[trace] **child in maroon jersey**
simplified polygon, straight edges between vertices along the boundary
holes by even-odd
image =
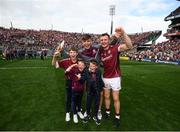
[[[70,66],[74,64],[77,64],[77,58],[78,52],[77,54],[77,49],[73,47],[70,49],[68,53],[69,53],[69,58],[64,59],[60,60],[58,60],[58,58],[63,49],[61,49],[63,48],[58,46],[55,53],[54,53],[52,61],[52,65],[53,65],[57,68],[61,68],[65,70]],[[65,121],[68,122],[70,121],[70,115],[71,107],[72,91],[72,85],[71,87],[72,79],[71,81],[70,76],[66,75],[65,74],[66,88],[66,107],[65,105],[66,109],[65,107],[66,111],[66,114]]]
[[[84,61],[80,60],[79,60],[77,64],[73,64],[66,69],[65,74],[69,76],[69,77],[72,81],[72,108],[73,112],[74,116],[73,114],[73,119],[74,123],[78,123],[78,119],[77,114],[79,115],[82,120],[84,117],[81,112],[81,103],[84,89],[84,85],[85,79],[81,78],[81,77],[83,73],[85,68],[85,64]]]

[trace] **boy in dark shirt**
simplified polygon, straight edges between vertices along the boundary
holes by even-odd
[[[92,103],[94,102],[94,115],[93,119],[94,119],[96,124],[99,125],[100,125],[100,121],[98,117],[98,112],[100,100],[100,96],[102,89],[103,91],[104,84],[101,76],[101,72],[99,68],[98,69],[98,64],[96,60],[94,59],[90,60],[90,62],[89,67],[85,74],[86,80],[86,84],[88,89],[87,90],[87,98],[86,107],[87,115],[82,122],[87,123],[89,118],[90,118],[90,111]]]

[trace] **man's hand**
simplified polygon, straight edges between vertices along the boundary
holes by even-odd
[[[124,41],[125,42],[118,47],[118,51],[124,51],[132,48],[132,44],[131,40],[122,27],[119,27],[115,29],[115,36],[118,38],[122,37]]]
[[[123,35],[124,35],[125,32],[123,28],[121,27],[117,27],[115,30],[115,35],[118,39],[119,38]]]

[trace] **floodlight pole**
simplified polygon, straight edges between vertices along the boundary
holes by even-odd
[[[115,15],[115,5],[110,5],[109,8],[110,6],[109,10],[110,8],[109,13],[111,17],[111,22],[110,33],[112,36],[113,28],[113,15]]]
[[[12,21],[10,21],[11,29],[13,29],[13,25]]]

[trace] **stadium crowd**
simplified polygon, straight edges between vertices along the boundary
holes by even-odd
[[[138,45],[138,46],[150,41],[151,40],[154,38],[155,38],[161,34],[161,31],[151,31],[149,32],[137,33],[130,35],[129,35],[134,45]]]
[[[72,33],[50,30],[39,30],[41,31],[33,30],[11,29],[8,29],[1,27],[0,30],[0,43],[1,49],[4,54],[5,55],[7,60],[16,58],[16,57],[20,58],[24,58],[26,56],[29,58],[28,56],[36,57],[36,55],[40,55],[42,51],[46,54],[46,50],[48,50],[48,54],[51,55],[55,48],[58,44],[60,42],[63,40],[65,41],[65,48],[68,49],[73,45],[78,48],[82,47],[81,46],[81,38],[82,34],[80,33]],[[91,34],[92,38],[94,43],[97,43],[97,40],[98,36],[94,34]]]
[[[137,60],[141,61],[143,59],[149,59],[155,62],[156,60],[167,61],[172,61],[179,62],[180,58],[180,40],[178,39],[174,40],[170,40],[163,42],[151,45],[150,48],[146,49],[147,50],[138,51],[134,53],[128,53],[127,56],[128,56],[133,60]]]
[[[78,33],[66,32],[51,30],[26,30],[10,28],[11,29],[0,27],[0,45],[1,51],[7,60],[12,60],[18,58],[22,59],[25,58],[36,58],[36,56],[41,56],[51,55],[54,51],[55,47],[57,47],[58,43],[62,41],[63,39],[65,42],[65,49],[69,49],[72,45],[78,48],[82,48],[81,39],[83,33]],[[179,44],[180,43],[178,39],[176,40],[171,40],[153,45],[148,49],[142,50],[144,51],[139,51],[132,53],[127,53],[127,56],[134,60],[139,60],[147,58],[155,60],[178,61],[179,61],[180,57],[179,52],[180,47]],[[142,45],[147,42],[148,42],[157,37],[161,34],[161,31],[151,31],[149,32],[137,33],[129,35],[131,39],[134,46],[136,47]],[[99,44],[99,39],[98,41],[99,35],[97,34],[89,34],[92,36],[92,40],[94,44]]]

